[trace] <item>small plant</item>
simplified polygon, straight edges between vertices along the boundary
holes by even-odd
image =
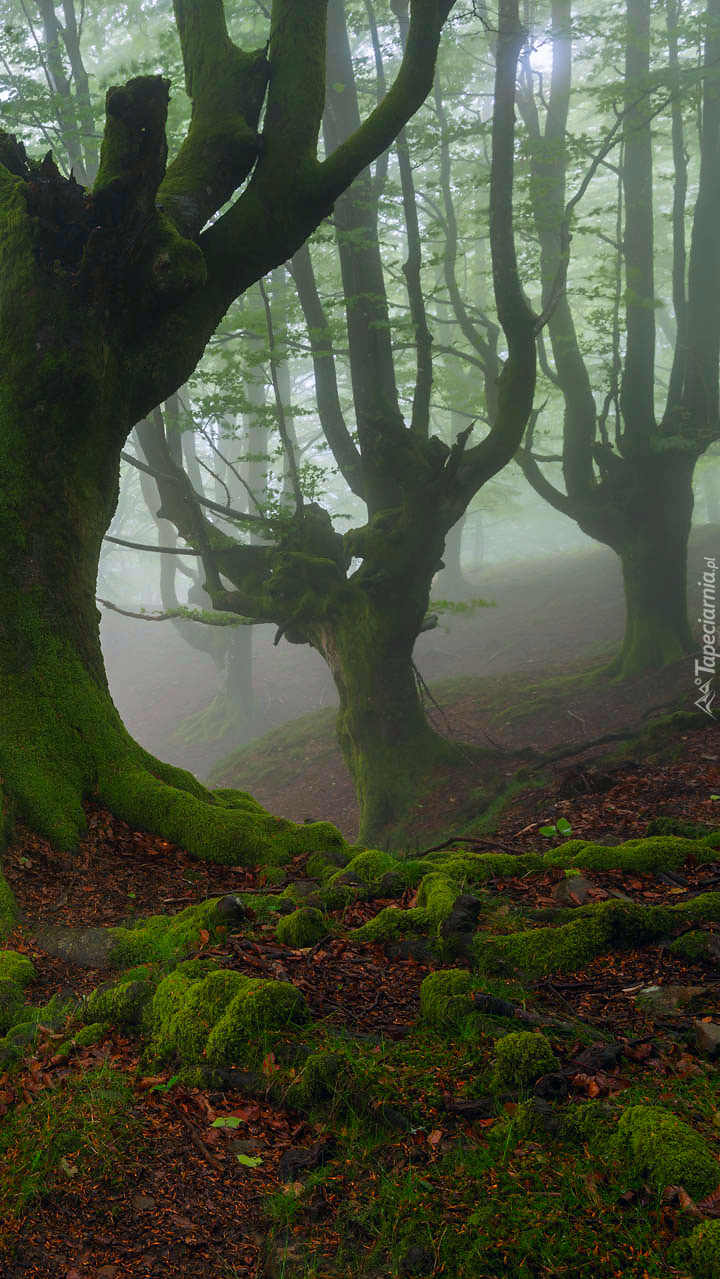
[[[539,833],[550,838],[560,837],[564,838],[570,835],[572,830],[570,822],[564,818],[559,818],[555,824],[548,824],[539,828]]]

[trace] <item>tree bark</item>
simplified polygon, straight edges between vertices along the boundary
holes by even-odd
[[[644,460],[632,510],[632,522],[622,539],[620,549],[626,605],[626,627],[622,648],[612,669],[622,679],[678,660],[697,647],[688,621],[687,602],[687,557],[693,505],[692,478],[695,455],[662,454]]]

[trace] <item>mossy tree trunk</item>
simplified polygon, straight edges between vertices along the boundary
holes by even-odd
[[[50,157],[36,164],[12,136],[0,133],[0,783],[4,833],[16,815],[64,848],[73,848],[85,827],[82,800],[96,797],[121,816],[183,845],[199,856],[230,862],[255,861],[340,838],[331,827],[298,828],[267,815],[248,796],[207,792],[190,775],[152,759],[127,735],[108,693],[99,642],[95,586],[100,547],[116,504],[120,452],[133,425],[186,381],[227,307],[249,285],[295,252],[358,172],[387,147],[431,87],[437,42],[452,0],[413,0],[413,37],[398,78],[378,107],[329,161],[317,162],[317,142],[323,106],[327,0],[273,0],[269,49],[247,53],[230,43],[220,0],[174,0],[193,115],[186,139],[168,168],[165,135],[169,82],[146,76],[109,91],[100,167],[92,191],[62,177]],[[214,216],[250,178],[223,216]],[[264,138],[255,130],[266,102]]]
[[[694,456],[665,454],[647,460],[640,490],[636,496],[632,512],[632,527],[623,537],[620,549],[626,605],[626,624],[623,644],[614,669],[622,679],[673,662],[689,654],[696,646],[688,619],[687,600],[687,560],[693,501],[692,486]]]

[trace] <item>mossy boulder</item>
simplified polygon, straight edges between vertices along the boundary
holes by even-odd
[[[248,989],[252,979],[233,970],[219,969],[209,972],[199,972],[186,965],[181,965],[160,982],[155,993],[148,1020],[150,1027],[154,1051],[161,1059],[173,1055],[183,1062],[191,1063],[202,1059],[209,1034],[235,996]]]
[[[375,916],[362,925],[352,930],[352,939],[365,942],[383,942],[409,934],[428,931],[431,923],[430,917],[426,909],[418,907],[403,910],[392,907],[386,907]]]
[[[557,1068],[558,1062],[547,1038],[540,1033],[526,1032],[511,1032],[496,1042],[496,1060],[493,1076],[493,1083],[499,1087],[527,1087],[543,1075],[549,1073]]]
[[[720,1186],[720,1164],[699,1134],[667,1109],[646,1105],[636,1105],[625,1110],[619,1119],[617,1132],[618,1146],[632,1167],[642,1176],[651,1180],[657,1189],[661,1190],[668,1186],[682,1186],[693,1199],[701,1201]]]
[[[350,849],[329,849],[311,853],[306,862],[306,873],[311,878],[323,881],[337,872],[338,868],[345,867],[351,859]]]
[[[29,984],[35,978],[35,972],[32,962],[25,956],[13,950],[1,950],[0,955],[0,980],[6,980],[14,982],[23,987]]]
[[[695,1227],[685,1243],[686,1252],[692,1266],[692,1273],[695,1279],[720,1279],[720,1220],[708,1220],[702,1222]]]
[[[280,919],[276,927],[276,935],[279,942],[290,947],[299,949],[311,947],[328,935],[327,924],[321,911],[312,907],[303,907]]]
[[[209,1064],[221,1066],[241,1065],[249,1059],[256,1060],[258,1047],[262,1048],[265,1037],[270,1033],[284,1030],[307,1020],[309,1012],[302,993],[289,983],[273,981],[251,980],[250,987],[235,997],[208,1037],[205,1055]]]
[[[671,953],[675,956],[693,962],[697,962],[707,959],[720,959],[720,939],[717,935],[698,929],[693,929],[674,939],[669,948]]]
[[[366,850],[353,857],[342,870],[337,871],[329,880],[331,884],[344,881],[345,875],[352,875],[362,884],[370,885],[381,879],[384,874],[396,867],[397,861],[391,854],[378,850]]]
[[[460,969],[447,969],[431,973],[423,980],[420,989],[420,1003],[421,1015],[426,1022],[432,1026],[440,1028],[456,1025],[472,1012],[473,1006],[469,994],[478,985],[469,971]]]
[[[303,1021],[308,1014],[304,996],[290,984],[248,977],[231,969],[218,969],[195,978],[193,973],[180,966],[160,982],[154,996],[148,1022],[150,1030],[152,1054],[161,1060],[173,1056],[188,1066],[203,1061],[216,1065],[242,1065],[256,1056],[256,1045],[266,1034]]]
[[[100,987],[91,993],[85,1004],[85,1018],[86,1024],[102,1022],[114,1025],[137,1027],[141,1026],[146,1008],[154,996],[154,983],[146,980],[124,980],[114,985]]]

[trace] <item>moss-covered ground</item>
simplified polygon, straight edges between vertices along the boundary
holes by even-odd
[[[75,862],[23,832],[5,858],[8,909],[0,956],[3,1035],[0,1039],[0,1215],[4,1219],[0,1273],[56,1279],[152,1275],[287,1279],[571,1277],[717,1279],[720,1274],[720,836],[717,765],[708,733],[688,727],[677,760],[678,723],[669,723],[633,771],[621,767],[603,792],[562,797],[531,824],[508,804],[500,833],[457,834],[443,847],[312,852],[271,867],[214,867],[192,862],[182,851],[89,808],[90,837]],[[661,771],[666,791],[658,804],[654,778]],[[540,832],[563,817],[562,835]]]

